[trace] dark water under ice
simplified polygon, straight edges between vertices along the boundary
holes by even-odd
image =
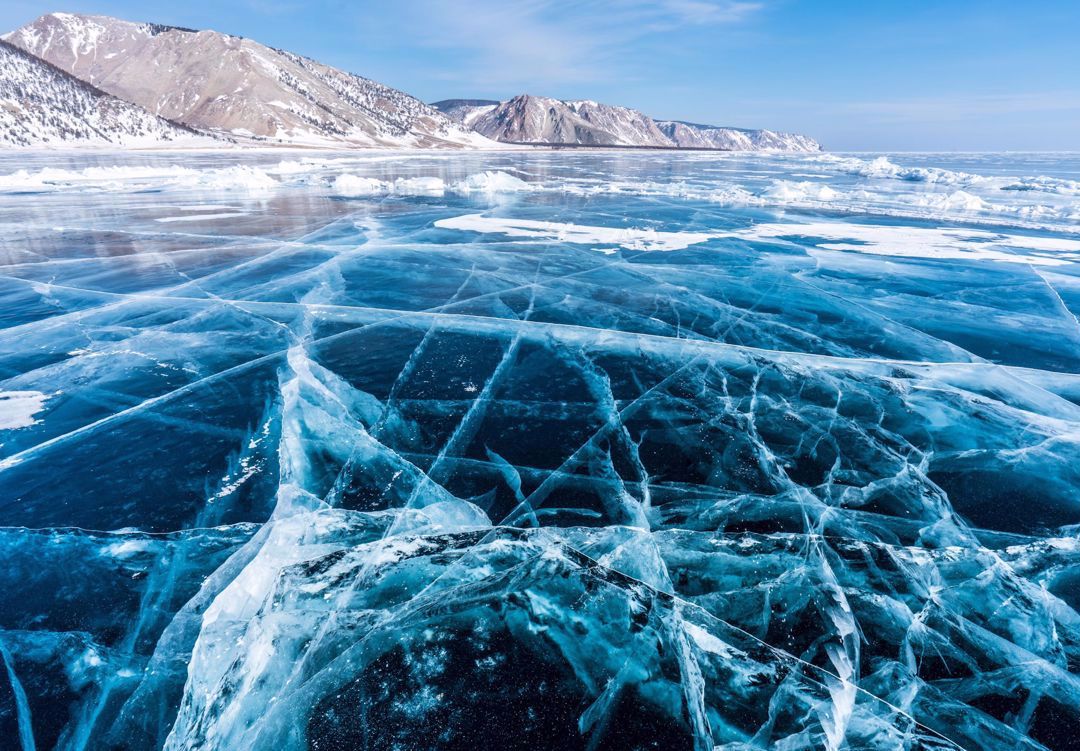
[[[0,155],[0,749],[454,749],[1080,749],[1080,157],[654,154],[273,154]]]

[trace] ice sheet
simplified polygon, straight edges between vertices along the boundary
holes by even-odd
[[[424,749],[1071,749],[1080,735],[1080,321],[1078,158],[1059,155],[745,155],[714,152],[346,153],[0,154],[0,592],[0,738],[25,748],[309,751],[314,748]]]

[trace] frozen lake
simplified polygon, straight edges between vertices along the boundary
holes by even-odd
[[[420,749],[1078,748],[1080,731],[1080,155],[773,155],[570,152],[449,154],[291,153],[0,154],[0,634],[0,749]]]

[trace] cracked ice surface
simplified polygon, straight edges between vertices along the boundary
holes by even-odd
[[[18,749],[773,749],[1067,749],[1080,747],[1080,212],[1076,157],[859,157],[711,154],[407,154],[287,155],[274,154],[32,155],[0,158],[0,584],[0,747]]]

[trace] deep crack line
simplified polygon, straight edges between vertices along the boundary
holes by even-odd
[[[361,311],[384,317],[343,332],[312,340],[312,345],[321,345],[342,339],[373,327],[390,325],[411,319],[436,320],[455,323],[468,333],[490,333],[507,335],[507,329],[521,327],[536,329],[535,336],[542,341],[541,332],[560,335],[562,341],[596,346],[612,339],[640,344],[652,344],[686,358],[710,360],[734,353],[750,357],[765,357],[774,362],[803,362],[844,370],[868,366],[904,367],[927,371],[979,367],[1011,374],[1013,368],[992,363],[933,363],[875,358],[848,358],[765,349],[710,341],[678,339],[656,335],[602,330],[573,325],[444,313],[429,311],[405,311],[386,309],[349,307],[344,309],[351,312]],[[10,456],[0,462],[0,472],[59,442],[90,432],[115,420],[168,401],[205,385],[279,358],[287,352],[286,348],[237,365],[174,390]],[[340,311],[339,307],[298,303],[254,303],[246,301],[229,301],[241,308],[293,306],[314,310]],[[1069,412],[1080,409],[1061,397],[1034,384],[1030,384]],[[221,301],[198,298],[172,298],[185,301],[200,300],[206,304],[220,304]]]
[[[13,658],[5,642],[2,634],[0,634],[0,657],[3,661],[14,698],[15,710],[18,732],[18,738],[22,751],[35,751],[36,747],[28,698],[24,688],[15,671]]]

